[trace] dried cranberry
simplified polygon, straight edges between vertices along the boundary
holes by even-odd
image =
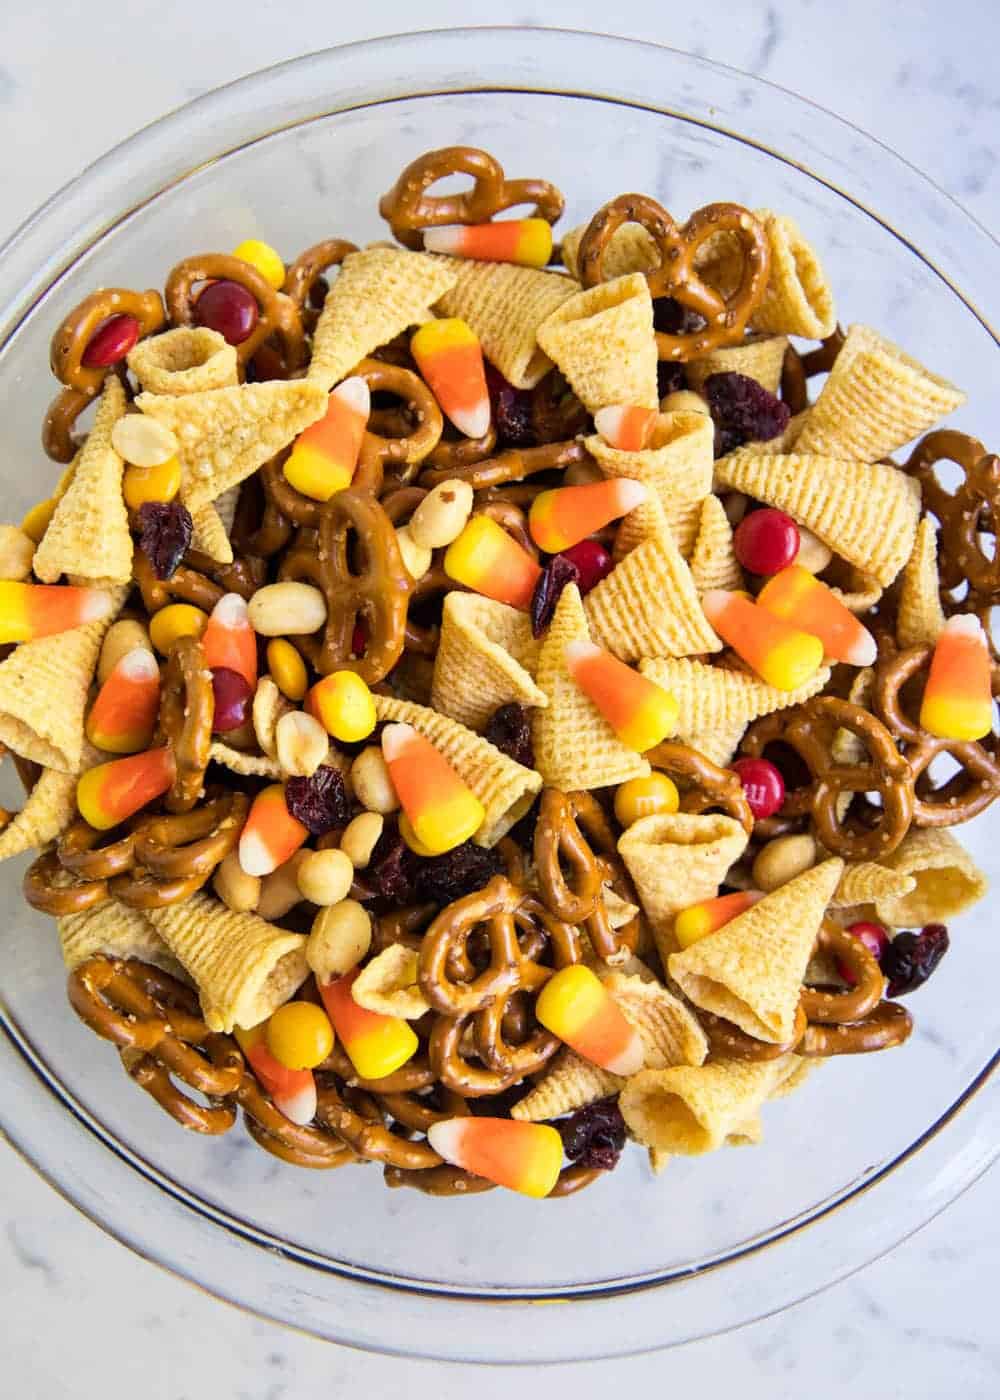
[[[534,768],[534,756],[529,719],[525,708],[514,701],[502,706],[492,714],[483,732],[486,739],[510,758],[528,768]]]
[[[248,708],[253,692],[251,687],[243,675],[229,668],[219,667],[211,669],[214,701],[213,733],[225,733],[241,727],[246,721]]]
[[[420,860],[405,843],[400,835],[395,820],[387,820],[382,833],[373,849],[366,872],[366,876],[377,893],[389,902],[399,905],[411,904],[415,898],[415,882]]]
[[[447,853],[421,861],[416,874],[416,889],[420,898],[434,901],[442,907],[466,895],[482,889],[501,868],[499,856],[493,851],[466,842]]]
[[[661,400],[669,394],[685,389],[687,385],[686,377],[683,365],[673,361],[658,361],[657,370],[658,395]]]
[[[193,522],[188,510],[176,500],[168,503],[148,502],[141,504],[138,513],[140,531],[139,548],[148,557],[156,577],[161,580],[170,579],[190,545],[193,532]]]
[[[702,316],[672,297],[655,298],[653,304],[654,329],[659,332],[670,334],[690,334],[703,328],[706,323]]]
[[[565,1153],[569,1160],[586,1168],[610,1170],[615,1167],[626,1140],[625,1124],[616,1099],[608,1098],[580,1109],[567,1118],[554,1124],[562,1138]]]
[[[346,825],[349,818],[350,808],[343,776],[337,769],[325,765],[318,768],[310,777],[296,776],[287,779],[285,787],[286,804],[290,813],[314,835],[322,835],[336,827]]]
[[[946,926],[935,923],[924,927],[920,933],[904,932],[897,935],[886,948],[880,960],[882,970],[889,982],[887,996],[896,998],[914,991],[929,979],[948,950],[949,938]]]
[[[532,395],[530,391],[520,390],[511,385],[497,369],[487,362],[486,367],[486,380],[491,403],[492,414],[500,445],[511,447],[529,447],[537,444],[532,419]]]
[[[533,637],[541,637],[551,621],[563,589],[570,583],[579,583],[580,574],[576,566],[563,555],[556,555],[549,560],[536,583],[531,600],[530,612]]]
[[[611,555],[597,540],[586,539],[562,552],[562,558],[566,559],[576,567],[579,573],[578,584],[583,597],[611,571],[614,565]]]
[[[712,374],[706,379],[704,390],[716,428],[715,456],[724,455],[748,441],[767,441],[779,435],[788,424],[791,414],[788,406],[751,377],[732,372]]]

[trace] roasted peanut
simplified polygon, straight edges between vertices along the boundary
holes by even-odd
[[[327,607],[323,593],[311,584],[289,580],[264,586],[255,593],[248,603],[249,620],[254,631],[263,636],[274,637],[289,635],[306,635],[317,631],[327,620]]]
[[[361,869],[367,866],[374,848],[384,829],[384,817],[376,812],[366,811],[353,819],[345,829],[341,837],[340,848],[348,857],[355,868]]]
[[[816,862],[818,852],[815,840],[808,834],[793,834],[775,838],[762,847],[753,862],[752,873],[757,888],[767,891],[776,889],[812,867]]]
[[[303,899],[298,883],[297,875],[300,865],[312,852],[298,851],[287,861],[262,879],[260,897],[256,911],[262,918],[272,921],[283,917]]]
[[[364,957],[370,948],[372,933],[370,916],[359,902],[345,898],[335,905],[323,908],[316,915],[306,947],[306,960],[320,983],[351,971]]]
[[[213,886],[223,903],[234,912],[241,913],[256,910],[260,898],[262,882],[260,878],[246,874],[240,865],[237,851],[233,850],[226,855],[216,870],[213,879]]]
[[[380,749],[374,746],[368,746],[355,758],[350,771],[351,782],[357,799],[367,810],[387,814],[397,810],[400,804],[387,766]]]
[[[18,527],[10,524],[2,524],[0,528],[0,579],[7,581],[24,581],[30,576],[35,549],[35,544],[28,534]]]
[[[312,716],[302,711],[292,711],[279,718],[274,731],[276,755],[283,770],[288,775],[310,777],[326,759],[329,749],[329,739],[323,726]]]
[[[436,485],[419,504],[410,521],[409,533],[414,543],[428,550],[447,546],[461,533],[470,516],[473,505],[473,489],[469,483],[460,479],[450,479]]]
[[[122,619],[112,624],[104,638],[97,669],[98,684],[102,686],[118,662],[129,652],[137,648],[152,650],[151,640],[147,629],[141,622],[131,619]]]
[[[308,852],[297,869],[298,888],[302,897],[319,906],[331,906],[339,903],[348,896],[353,881],[354,867],[349,857],[343,850],[327,849]]]

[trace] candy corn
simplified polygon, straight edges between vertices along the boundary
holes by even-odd
[[[282,865],[303,845],[309,834],[308,828],[288,811],[283,785],[275,784],[263,789],[254,800],[239,841],[238,856],[240,866],[245,874],[261,877],[269,874]]]
[[[210,670],[222,668],[234,671],[246,680],[252,691],[257,684],[257,648],[256,637],[249,621],[246,601],[238,593],[228,593],[215,605],[201,638],[201,643],[206,666]]]
[[[248,1030],[236,1027],[234,1033],[241,1050],[262,1087],[270,1096],[275,1105],[290,1121],[303,1126],[311,1122],[315,1114],[317,1101],[315,1080],[311,1069],[292,1070],[280,1063],[269,1050],[266,1038],[267,1022]]]
[[[485,596],[525,611],[529,610],[533,592],[542,572],[535,560],[491,517],[479,515],[471,518],[459,536],[447,549],[443,563],[446,574],[455,581]]]
[[[148,748],[152,740],[160,699],[160,670],[153,653],[143,647],[137,647],[125,654],[116,664],[102,686],[90,711],[85,725],[87,737],[94,746],[108,752],[120,754],[134,754]]]
[[[546,267],[552,252],[552,230],[547,221],[539,217],[519,220],[503,220],[483,224],[447,226],[424,230],[424,246],[427,251],[483,261],[507,262],[538,268]]]
[[[764,896],[762,891],[747,890],[707,899],[680,911],[674,918],[674,933],[682,948],[687,948],[700,939],[715,932],[754,904]]]
[[[481,438],[489,430],[491,414],[482,350],[477,336],[465,322],[457,318],[428,321],[413,334],[410,348],[421,374],[430,387],[442,410],[461,433],[470,438]]]
[[[928,732],[940,738],[963,740],[978,740],[991,733],[993,716],[990,658],[986,638],[979,620],[972,613],[949,618],[936,641],[920,711],[920,724]]]
[[[630,512],[645,501],[648,493],[644,483],[626,478],[617,478],[581,485],[558,488],[540,493],[532,504],[529,517],[529,527],[532,538],[545,552],[556,553],[569,548],[610,522]]]
[[[801,565],[792,564],[773,576],[758,595],[756,604],[776,616],[821,639],[827,658],[859,667],[873,665],[877,655],[877,646],[872,635],[845,606],[830,588]]]
[[[409,1023],[401,1018],[372,1012],[358,1005],[353,999],[352,988],[361,968],[357,968],[342,976],[319,984],[321,998],[339,1039],[359,1076],[364,1079],[380,1079],[392,1074],[413,1057],[420,1043]]]
[[[540,1023],[584,1058],[612,1073],[627,1077],[643,1069],[644,1051],[640,1036],[592,970],[582,963],[566,967],[555,973],[541,990],[536,1001],[536,1016]]]
[[[792,690],[804,684],[822,664],[824,646],[818,637],[800,630],[757,605],[744,594],[712,589],[701,597],[702,607],[712,627],[763,680],[781,690]]]
[[[17,643],[34,640],[81,626],[108,616],[112,610],[113,601],[110,595],[98,589],[60,585],[40,585],[2,580],[0,584],[0,644]]]
[[[160,747],[93,767],[79,778],[77,786],[77,804],[80,814],[89,825],[99,830],[108,830],[124,821],[168,790],[175,777],[175,764],[170,748]]]
[[[485,809],[439,750],[409,724],[394,723],[386,726],[382,734],[382,751],[392,782],[417,841],[426,850],[436,855],[452,849],[470,838],[483,822]]]
[[[624,451],[639,452],[647,446],[658,416],[657,410],[637,406],[613,405],[598,409],[594,416],[594,421],[597,431],[609,446]]]
[[[370,392],[365,379],[355,376],[343,381],[330,393],[326,415],[300,434],[283,468],[284,477],[297,490],[312,499],[323,501],[350,485],[356,467],[370,412]]]
[[[563,1158],[562,1140],[558,1132],[549,1125],[507,1119],[468,1116],[442,1120],[429,1126],[427,1134],[431,1147],[449,1163],[507,1188],[535,1198],[543,1198],[551,1192],[558,1180]]]
[[[679,711],[678,703],[671,694],[612,655],[589,641],[581,640],[566,644],[564,656],[571,677],[598,709],[624,744],[640,753],[656,745],[675,730]]]

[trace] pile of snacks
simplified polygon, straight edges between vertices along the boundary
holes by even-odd
[[[91,294],[54,333],[51,364],[61,387],[43,426],[47,455],[67,466],[52,497],[0,532],[0,743],[14,756],[28,796],[0,829],[0,857],[39,849],[23,885],[30,904],[56,917],[74,1011],[118,1050],[127,1073],[182,1125],[208,1135],[230,1130],[239,1111],[258,1145],[299,1167],[382,1162],[387,1184],[455,1195],[503,1185],[535,1196],[566,1196],[612,1169],[630,1137],[660,1170],[670,1157],[760,1140],[762,1105],[796,1088],[820,1059],[899,1046],[913,1029],[901,997],[925,982],[948,948],[947,921],[985,894],[985,879],[948,829],[984,810],[1000,792],[993,710],[998,674],[988,623],[1000,576],[991,541],[1000,513],[1000,462],[972,438],[934,427],[964,396],[868,327],[840,330],[820,260],[789,217],[713,203],[679,226],[651,196],[621,195],[552,247],[563,196],[544,180],[510,180],[487,153],[457,146],[416,159],[379,203],[394,240],[362,248],[331,238],[286,265],[266,243],[187,258],[170,272],[164,293],[107,289]],[[430,187],[456,171],[473,178],[471,191],[441,198]],[[933,470],[944,459],[962,468],[963,485],[948,495]],[[93,404],[91,430],[78,441],[75,422]],[[528,203],[532,218],[494,220]],[[890,457],[925,433],[905,462]]]

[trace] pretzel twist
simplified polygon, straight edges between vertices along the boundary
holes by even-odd
[[[953,430],[940,430],[924,436],[902,468],[920,484],[923,507],[939,521],[938,566],[942,589],[952,591],[967,583],[973,600],[992,603],[1000,600],[1000,555],[983,551],[980,535],[987,534],[995,539],[1000,518],[1000,457],[988,453],[980,440]],[[952,494],[945,490],[934,472],[935,465],[946,460],[960,467],[965,478]]]
[[[304,329],[299,305],[282,291],[276,291],[262,274],[250,264],[230,254],[208,253],[189,257],[176,264],[168,276],[165,288],[165,301],[171,323],[175,326],[193,326],[198,324],[194,286],[213,280],[225,280],[237,283],[254,296],[258,309],[258,320],[250,335],[235,347],[241,377],[245,374],[247,365],[257,352],[274,338],[280,345],[280,351],[269,358],[267,378],[287,378],[303,364],[305,355]]]
[[[175,765],[175,778],[164,800],[168,811],[174,813],[189,812],[202,794],[205,773],[209,760],[214,714],[214,697],[211,674],[206,667],[201,645],[193,636],[181,636],[172,645],[163,673],[157,737],[170,747]]]
[[[348,255],[359,250],[356,245],[346,240],[331,237],[303,251],[287,268],[282,290],[298,309],[305,329],[312,333],[318,320],[327,289],[325,274],[331,267],[339,266]]]
[[[665,741],[647,752],[646,756],[652,767],[667,773],[686,787],[680,802],[680,811],[698,814],[715,809],[720,809],[742,825],[748,836],[754,832],[754,818],[739,778],[732,770],[718,766],[705,755],[677,741]]]
[[[477,491],[523,480],[528,477],[544,471],[566,468],[574,464],[592,460],[582,443],[574,440],[547,444],[527,449],[510,449],[492,457],[488,457],[465,465],[433,466],[425,469],[420,475],[419,484],[429,488],[449,479],[465,480]]]

